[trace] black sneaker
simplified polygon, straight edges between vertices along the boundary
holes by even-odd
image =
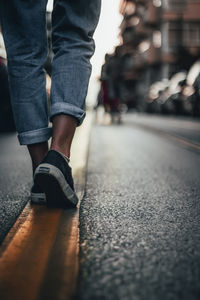
[[[37,184],[33,184],[32,188],[31,189],[30,200],[31,198],[31,203],[36,204],[46,204],[46,196],[45,194]]]
[[[74,185],[72,175],[71,167],[69,166],[67,161],[62,154],[54,150],[50,150],[45,157],[38,167],[36,168],[34,176],[34,180],[35,184],[40,185],[41,190],[45,191],[47,204],[55,206],[74,206],[78,203],[78,199],[75,193],[74,189]]]

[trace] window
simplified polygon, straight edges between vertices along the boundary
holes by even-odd
[[[135,11],[136,7],[135,9],[135,4],[132,2],[127,2],[125,9],[125,14],[128,15],[132,15]]]
[[[180,11],[184,10],[188,0],[163,0],[163,4],[164,8],[168,9],[166,10],[175,11]]]
[[[200,22],[186,22],[188,23],[184,23],[183,30],[183,42],[184,46],[189,46],[193,47],[198,46],[199,48],[200,42]]]
[[[161,32],[159,31],[154,31],[153,34],[153,44],[155,48],[160,48],[161,46]]]
[[[160,7],[162,3],[161,4],[161,0],[153,0],[153,5],[156,7]]]
[[[177,46],[182,44],[182,25],[181,23],[177,21],[178,22],[170,22],[169,25],[168,35],[169,47],[172,50],[174,50]]]

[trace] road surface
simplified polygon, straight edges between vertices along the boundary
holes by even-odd
[[[97,125],[93,126],[90,143],[85,196],[81,202],[80,213],[80,235],[79,276],[75,299],[82,300],[97,299],[114,300],[196,300],[200,298],[200,165],[200,122],[181,118],[150,116],[131,114],[127,114],[123,124],[107,126]],[[31,185],[31,166],[26,149],[18,146],[15,134],[0,134],[1,155],[0,160],[1,165],[0,174],[0,236],[1,242],[28,200],[29,189]],[[39,295],[48,295],[48,299],[65,299],[62,294],[62,298],[51,298],[48,293],[48,285],[54,293],[53,282],[56,286],[56,295],[59,295],[59,287],[64,291],[61,281],[56,283],[60,278],[64,279],[65,272],[62,264],[63,250],[60,252],[65,234],[59,231],[59,235],[51,234],[60,242],[54,243],[49,236],[49,244],[55,243],[50,250],[45,252],[45,256],[48,261],[45,280],[43,279],[42,290],[38,290]],[[62,277],[56,273],[57,267],[55,262],[56,256],[62,272]],[[48,270],[54,270],[55,276],[48,274]],[[57,215],[56,223],[61,224]],[[70,245],[64,244],[70,251]],[[33,237],[38,235],[33,231]],[[45,226],[46,233],[49,226]],[[37,287],[41,286],[38,280]],[[62,256],[56,255],[62,252]]]
[[[162,117],[140,116],[128,114],[123,125],[99,126],[94,127],[92,131],[87,179],[86,196],[82,202],[80,213],[80,244],[81,248],[80,257],[80,273],[78,295],[79,299],[161,300],[195,300],[200,299],[200,154],[198,146],[200,135],[200,123],[178,119]]]

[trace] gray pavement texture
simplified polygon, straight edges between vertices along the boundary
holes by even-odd
[[[200,162],[200,154],[182,148],[179,144],[157,134],[135,126],[130,114],[126,121],[123,125],[101,126],[97,125],[93,128],[92,132],[89,156],[86,195],[81,204],[80,211],[80,267],[79,286],[76,299],[88,300],[103,299],[110,300],[114,299],[127,300],[195,300],[200,299]]]
[[[13,224],[28,200],[31,184],[31,163],[27,151],[25,147],[20,147],[15,133],[1,133],[0,136],[0,243],[2,242],[6,234]]]
[[[181,117],[155,115],[135,114],[127,114],[126,117],[126,123],[130,122],[135,124],[136,125],[143,125],[149,127],[150,130],[152,128],[157,130],[161,130],[166,133],[172,134],[175,136],[181,137],[187,140],[200,145],[200,119],[193,119]]]

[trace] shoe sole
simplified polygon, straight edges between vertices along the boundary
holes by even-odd
[[[67,182],[62,172],[56,167],[52,165],[47,163],[43,163],[38,166],[36,170],[34,175],[34,179],[35,183],[39,185],[46,195],[46,199],[47,205],[54,206],[65,206],[74,207],[78,204],[78,199],[75,193],[71,188]]]

